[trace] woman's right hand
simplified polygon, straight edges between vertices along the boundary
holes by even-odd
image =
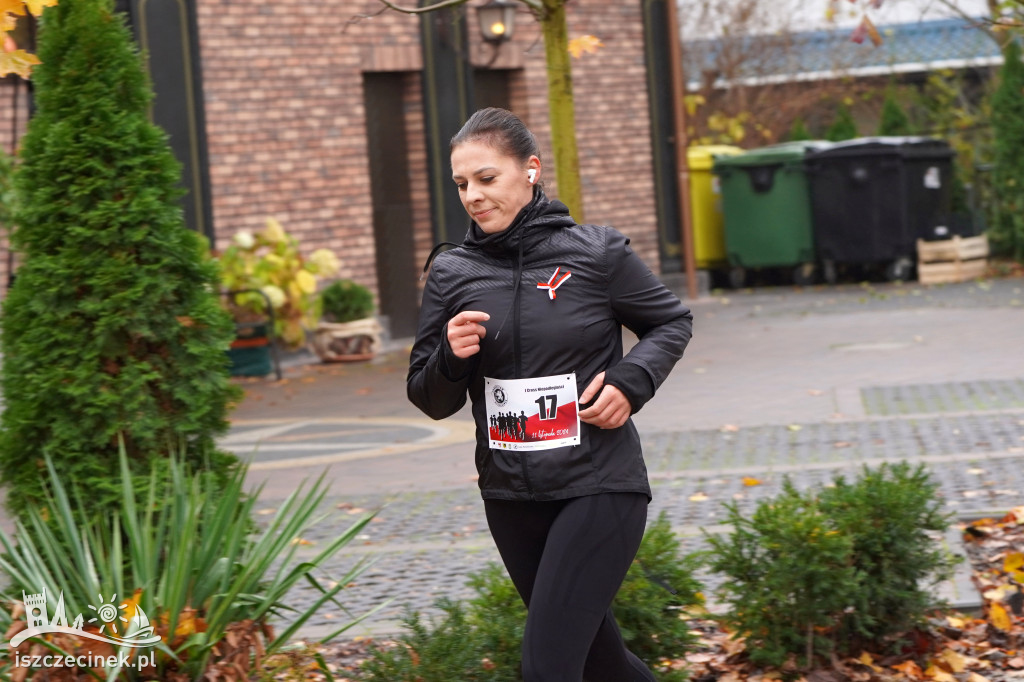
[[[486,335],[486,328],[480,323],[489,320],[489,314],[479,311],[463,311],[455,315],[447,324],[447,339],[454,354],[461,359],[466,359],[479,352],[480,348],[480,342]]]

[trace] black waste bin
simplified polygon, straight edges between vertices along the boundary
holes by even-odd
[[[827,281],[835,281],[835,264],[885,265],[887,277],[894,280],[907,280],[916,259],[916,239],[946,239],[951,233],[951,190],[954,151],[944,140],[917,137],[879,137],[850,140],[807,155],[805,165],[808,176],[816,251]]]

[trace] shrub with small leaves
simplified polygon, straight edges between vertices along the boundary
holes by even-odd
[[[790,129],[787,134],[787,141],[801,141],[814,139],[803,118],[796,118],[793,122]]]
[[[373,295],[371,291],[364,286],[350,280],[334,280],[320,294],[323,319],[328,322],[339,323],[344,323],[367,318],[372,314],[374,308]]]
[[[689,624],[682,616],[686,611],[703,605],[700,582],[693,576],[703,562],[703,556],[695,554],[681,556],[679,540],[673,532],[667,516],[663,511],[646,531],[642,544],[613,603],[613,609],[628,649],[650,665],[655,665],[659,660],[681,658],[694,641]]]
[[[898,101],[898,92],[891,86],[886,91],[880,115],[879,123],[876,134],[880,136],[908,136],[914,133],[910,120]]]
[[[378,682],[450,682],[454,680],[489,682],[516,682],[520,680],[521,643],[527,613],[519,595],[502,566],[493,563],[483,571],[471,575],[468,583],[476,594],[466,605],[446,599],[438,600],[439,615],[426,621],[416,612],[408,612],[402,621],[408,631],[400,637],[396,646],[372,648],[370,657],[362,666],[362,679]],[[703,604],[699,583],[692,575],[702,559],[698,555],[680,556],[680,545],[664,512],[649,528],[612,607],[628,648],[648,663],[662,681],[669,682],[685,679],[685,671],[661,670],[660,661],[681,657],[692,641],[688,623],[683,618],[684,610]]]
[[[454,680],[489,682],[514,682],[521,680],[517,659],[515,665],[496,665],[484,643],[498,641],[502,647],[518,652],[518,644],[522,636],[522,630],[507,630],[509,619],[505,618],[494,624],[485,635],[473,622],[475,618],[464,604],[444,597],[435,603],[441,614],[426,620],[416,611],[408,611],[401,621],[407,632],[402,634],[394,646],[372,646],[370,656],[362,665],[359,679],[381,682],[447,682]],[[525,620],[525,609],[521,608],[522,620]]]
[[[744,637],[753,663],[780,666],[793,656],[803,657],[801,662],[810,666],[817,657],[833,654],[854,655],[865,645],[882,646],[916,626],[934,603],[929,586],[949,576],[954,560],[939,548],[932,534],[944,531],[950,521],[936,495],[937,487],[922,465],[914,468],[902,463],[864,469],[859,479],[849,484],[842,475],[835,478],[830,487],[801,492],[787,479],[780,495],[761,503],[749,519],[743,516],[735,504],[726,505],[734,531],[723,537],[709,536],[712,549],[711,568],[728,577],[720,592],[730,609],[723,620]]]
[[[833,486],[822,490],[820,494],[821,509],[843,533],[852,539],[852,561],[858,572],[859,582],[852,608],[845,613],[839,637],[854,649],[860,644],[879,644],[888,636],[904,632],[918,625],[935,600],[928,588],[951,575],[954,561],[950,554],[943,551],[935,540],[934,534],[943,532],[949,525],[950,515],[942,511],[942,504],[937,495],[938,487],[922,465],[912,468],[904,462],[889,466],[885,464],[876,469],[865,467],[859,479],[851,483],[841,476],[834,479]]]
[[[1024,154],[1020,153],[1024,140],[1024,65],[1020,43],[1014,39],[1004,47],[1004,62],[999,75],[999,85],[992,97],[992,109],[991,122],[995,140],[994,148],[995,154],[992,181],[995,203],[995,216],[989,235],[996,252],[1006,254],[1020,262],[1024,262]]]
[[[816,654],[827,654],[834,648],[827,634],[835,631],[845,607],[853,603],[858,583],[857,571],[849,562],[853,540],[839,532],[823,511],[814,495],[801,492],[787,479],[780,495],[759,505],[751,517],[745,517],[735,503],[727,504],[728,520],[734,530],[727,536],[707,535],[712,548],[711,569],[727,577],[720,591],[723,600],[730,608],[723,621],[735,632],[745,637],[750,658],[757,665],[781,666],[793,653],[811,662]]]
[[[11,247],[19,256],[17,276],[3,303],[1,378],[5,403],[0,422],[0,482],[7,487],[6,506],[17,516],[44,502],[45,456],[51,457],[58,474],[90,490],[89,508],[99,511],[116,509],[122,495],[115,476],[119,444],[123,442],[139,486],[146,486],[151,471],[181,447],[192,466],[228,475],[236,458],[216,448],[216,438],[227,430],[227,406],[241,394],[229,381],[225,351],[235,333],[230,319],[221,309],[216,292],[217,273],[201,236],[186,227],[178,201],[180,172],[164,133],[148,119],[152,93],[132,33],[109,0],[78,0],[47,9],[38,34],[41,63],[33,77],[36,110],[21,144],[14,184],[17,198]]]
[[[837,108],[835,118],[833,122],[826,132],[825,136],[827,140],[835,142],[856,138],[858,134],[857,126],[852,113],[849,107],[846,103],[841,103]]]

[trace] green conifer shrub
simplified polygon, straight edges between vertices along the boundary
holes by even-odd
[[[927,588],[948,577],[955,562],[938,548],[934,534],[945,530],[950,520],[942,511],[935,484],[924,469],[903,463],[864,469],[859,479],[849,484],[842,475],[833,479],[832,486],[800,492],[788,479],[778,497],[762,501],[750,518],[743,516],[735,504],[727,505],[732,532],[723,536],[707,536],[712,547],[710,568],[727,576],[720,592],[729,609],[723,620],[745,638],[752,662],[779,667],[793,657],[808,667],[830,655],[857,655],[863,646],[884,647],[920,623],[935,601]]]
[[[374,647],[362,667],[363,679],[374,682],[450,682],[454,680],[475,680],[479,682],[519,682],[521,645],[527,611],[503,567],[494,563],[481,572],[471,575],[468,582],[476,595],[465,604],[445,598],[435,603],[441,614],[426,620],[416,611],[408,611],[402,620],[406,630],[398,639],[397,647]],[[680,556],[680,545],[664,512],[649,526],[637,555],[612,605],[627,647],[651,666],[658,679],[669,682],[685,679],[685,672],[661,667],[661,660],[681,658],[694,639],[687,621],[682,617],[686,609],[701,605],[700,584],[692,574],[704,561],[701,555]]]
[[[826,132],[825,136],[827,140],[835,142],[856,138],[859,134],[852,113],[849,108],[845,103],[840,103],[836,111],[836,115],[833,122]]]
[[[909,118],[898,101],[895,89],[891,87],[886,90],[881,112],[877,135],[882,136],[909,136],[914,132]]]
[[[1000,71],[999,84],[992,98],[992,124],[994,135],[994,147],[993,190],[995,197],[995,215],[989,235],[995,251],[1006,254],[1019,261],[1024,263],[1024,153],[1024,63],[1021,58],[1021,48],[1019,42],[1011,40],[1004,50],[1004,63]]]
[[[345,323],[367,318],[372,314],[374,308],[372,292],[367,288],[351,280],[335,280],[325,287],[320,296],[322,311],[322,317],[325,321],[335,323]]]
[[[226,429],[226,406],[235,394],[227,376],[225,351],[233,335],[233,325],[217,301],[217,272],[199,235],[185,228],[176,187],[181,170],[169,150],[166,134],[148,120],[147,107],[152,97],[139,54],[121,17],[113,12],[109,0],[75,0],[47,10],[42,20],[38,51],[42,63],[34,73],[37,111],[22,142],[21,162],[15,177],[18,204],[13,242],[22,262],[3,307],[2,330],[4,411],[0,423],[0,479],[9,486],[8,504],[15,513],[41,500],[44,455],[50,455],[59,476],[91,491],[91,504],[98,509],[118,502],[117,470],[118,440],[123,440],[134,471],[144,483],[152,465],[173,449],[187,452],[197,468],[205,464],[223,475],[234,459],[214,449],[214,437]]]
[[[925,614],[935,601],[929,588],[951,576],[954,563],[950,555],[940,549],[935,537],[949,526],[950,520],[937,494],[938,487],[921,464],[913,469],[905,462],[873,469],[865,467],[857,480],[849,482],[841,475],[835,478],[831,487],[822,489],[819,496],[822,510],[842,533],[852,538],[852,560],[858,574],[859,585],[854,596],[853,608],[846,611],[838,638],[855,649],[861,645],[881,645],[887,637],[906,632],[920,624]]]
[[[817,654],[829,654],[835,647],[829,635],[839,624],[843,610],[853,602],[859,578],[849,560],[853,539],[840,533],[822,510],[815,496],[797,490],[788,479],[780,495],[760,503],[751,517],[745,517],[734,502],[726,505],[732,532],[725,536],[707,535],[712,551],[710,570],[726,575],[719,594],[729,609],[722,619],[734,632],[745,637],[750,659],[757,665],[782,666],[791,655],[800,656],[809,664]]]
[[[803,141],[813,139],[811,134],[803,118],[796,118],[793,122],[791,127],[787,134],[787,141]]]

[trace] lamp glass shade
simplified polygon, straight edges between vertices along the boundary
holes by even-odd
[[[515,10],[515,3],[504,0],[493,0],[477,8],[477,15],[481,34],[484,40],[490,42],[501,42],[511,39],[514,32]]]

